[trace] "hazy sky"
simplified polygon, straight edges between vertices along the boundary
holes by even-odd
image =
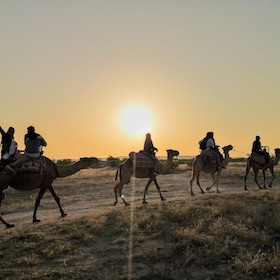
[[[270,152],[274,155],[274,148],[280,147],[279,110],[280,102],[280,0],[274,0],[219,0],[180,0],[138,0],[99,0],[45,0],[0,0],[0,36],[1,40],[0,65],[0,83],[1,99],[0,124],[5,130],[12,125],[16,130],[15,136],[20,149],[24,148],[23,139],[27,126],[33,125],[49,144],[45,149],[45,155],[53,159],[64,158],[78,158],[84,156],[106,157],[110,155],[115,157],[126,156],[129,152],[142,149],[145,135],[134,135],[124,130],[120,120],[123,112],[131,106],[138,105],[146,108],[152,117],[152,126],[149,131],[161,157],[166,155],[166,149],[178,149],[181,155],[195,155],[199,152],[198,142],[209,131],[214,131],[217,144],[221,146],[232,144],[237,152],[230,153],[232,157],[246,156],[256,135],[260,135],[262,144],[270,146]]]

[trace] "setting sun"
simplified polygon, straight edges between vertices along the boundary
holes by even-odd
[[[149,111],[144,107],[139,105],[134,105],[136,106],[131,106],[125,109],[122,113],[120,119],[120,124],[123,130],[130,134],[135,136],[142,135],[148,132],[152,129],[153,125],[153,118]]]

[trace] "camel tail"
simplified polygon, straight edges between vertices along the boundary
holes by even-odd
[[[116,182],[118,178],[118,176],[119,166],[116,171],[115,180]]]
[[[116,182],[118,178],[118,175],[120,174],[119,178],[120,177],[121,180],[121,170],[122,165],[123,164],[119,165],[116,171],[115,180]]]

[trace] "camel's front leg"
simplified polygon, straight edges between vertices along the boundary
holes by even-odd
[[[247,185],[247,178],[250,170],[250,166],[249,168],[248,164],[247,162],[246,170],[244,178],[244,190],[248,190]]]
[[[257,179],[258,174],[258,170],[256,169],[254,169],[254,180],[257,185],[258,185],[259,189],[263,189],[262,188],[259,183]]]
[[[146,198],[145,200],[147,189],[148,191],[149,186],[151,183],[155,178],[156,177],[151,177],[153,178],[150,178],[145,188],[143,198],[143,202],[141,203],[146,204],[147,203]]]
[[[46,187],[41,187],[41,188],[38,195],[36,200],[35,203],[34,211],[33,216],[33,223],[36,223],[41,221],[38,219],[37,219],[36,215],[38,207],[39,207],[40,201],[47,189]]]
[[[272,178],[269,184],[269,187],[272,188],[272,182],[273,182],[275,178],[274,169],[272,168],[270,169],[272,176]]]
[[[61,206],[59,197],[57,196],[51,184],[49,187],[50,188],[48,188],[55,200],[59,208],[61,214],[61,218],[62,217],[68,216],[67,215],[64,211]]]
[[[211,175],[213,181],[212,185],[206,188],[207,192],[208,191],[216,184],[216,180],[214,175],[212,172]]]
[[[266,184],[266,178],[265,169],[261,170],[263,171],[263,188],[266,189],[267,189]]]
[[[161,201],[165,201],[166,199],[162,196],[161,192],[160,187],[156,179],[157,178],[154,178],[154,182],[156,186],[160,196],[161,200]]]

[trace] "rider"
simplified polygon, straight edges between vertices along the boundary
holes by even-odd
[[[268,152],[263,150],[261,147],[260,136],[256,136],[256,137],[252,145],[252,154],[255,153],[259,154],[265,157],[266,163],[269,164],[270,157]]]
[[[25,150],[24,152],[27,157],[34,158],[38,158],[43,154],[42,150],[42,146],[47,146],[47,144],[43,137],[39,134],[35,132],[35,128],[33,126],[29,126],[27,129],[27,133],[24,138],[25,146]]]
[[[158,167],[157,169],[158,164],[158,160],[155,156],[155,151],[158,151],[158,149],[154,146],[151,138],[151,134],[147,132],[144,144],[143,153],[149,157],[153,160],[154,169],[154,173],[158,174]]]
[[[214,138],[214,133],[212,132],[207,132],[206,136],[199,142],[199,145],[201,150],[201,154],[209,150],[213,151],[212,154],[214,155],[219,169],[225,168],[227,168],[222,165],[221,160],[223,157],[218,148],[220,146],[216,146]]]
[[[0,126],[0,131],[2,135],[2,148],[1,152],[0,169],[4,169],[12,173],[16,173],[15,172],[14,168],[21,163],[26,161],[28,157],[26,157],[20,153],[17,149],[17,143],[14,139],[14,136],[15,130],[13,127],[9,127],[9,128],[6,133]]]

